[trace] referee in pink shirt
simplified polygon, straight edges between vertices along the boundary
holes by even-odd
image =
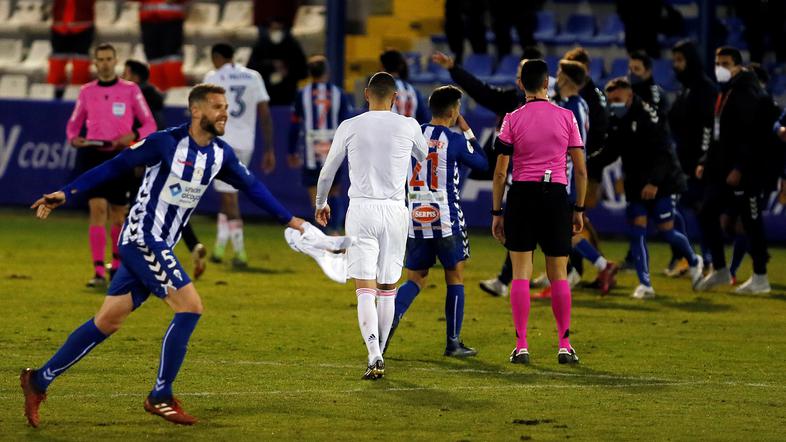
[[[550,103],[547,98],[548,78],[548,66],[543,60],[533,59],[522,64],[516,84],[526,93],[526,104],[505,116],[494,148],[499,152],[493,180],[493,235],[509,250],[513,267],[513,279],[510,291],[510,297],[517,338],[516,346],[510,357],[512,363],[529,364],[527,325],[530,309],[530,280],[533,270],[533,252],[538,243],[546,257],[546,271],[552,287],[552,310],[556,319],[559,339],[558,363],[578,363],[579,359],[569,341],[571,294],[567,278],[567,263],[571,248],[571,237],[583,229],[582,215],[587,183],[587,174],[582,141],[576,119],[571,111]],[[571,208],[567,193],[567,155],[573,160],[576,192],[576,205]],[[506,208],[502,208],[505,181],[511,156],[513,157],[513,182],[508,194]]]
[[[116,50],[112,45],[105,43],[97,46],[94,51],[94,62],[98,78],[82,86],[74,109],[66,127],[67,138],[72,146],[82,151],[78,161],[80,171],[84,172],[112,158],[135,141],[146,137],[156,130],[156,123],[141,91],[135,83],[118,78],[115,70],[117,63]],[[89,240],[95,273],[93,278],[86,284],[90,287],[105,288],[107,283],[104,259],[106,244],[106,224],[108,218],[111,224],[110,235],[113,250],[112,273],[119,268],[118,239],[128,208],[130,194],[134,181],[133,175],[111,181],[91,191],[87,194],[90,214]],[[136,121],[139,125],[138,129],[133,129]]]

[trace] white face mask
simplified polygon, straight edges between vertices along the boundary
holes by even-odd
[[[716,65],[715,68],[715,75],[718,82],[722,84],[728,82],[731,78],[732,75],[730,70],[722,66]]]
[[[285,36],[284,31],[280,30],[273,30],[269,32],[269,37],[271,41],[275,44],[278,44],[282,42]]]

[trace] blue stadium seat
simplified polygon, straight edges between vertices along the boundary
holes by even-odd
[[[407,63],[410,75],[415,75],[419,74],[422,70],[421,63],[421,54],[418,52],[404,52],[403,55]]]
[[[548,42],[558,33],[558,27],[556,17],[553,11],[539,11],[537,14],[537,26],[533,37],[538,41]]]
[[[612,61],[611,68],[609,75],[609,79],[627,75],[628,71],[628,62],[629,62],[628,58],[617,58]]]
[[[568,19],[561,33],[554,37],[550,42],[560,45],[569,45],[588,41],[595,36],[596,26],[594,16],[586,14],[571,14]]]
[[[601,58],[593,58],[590,62],[590,70],[589,74],[593,81],[598,85],[599,85],[603,78],[605,73],[604,60]]]
[[[515,78],[520,60],[520,55],[508,54],[499,62],[494,74],[495,77],[500,76],[508,78]]]
[[[776,75],[771,78],[769,83],[769,87],[772,94],[777,97],[786,94],[786,75]]]
[[[601,24],[597,35],[582,43],[584,45],[588,47],[606,47],[616,45],[620,45],[624,43],[624,25],[617,14],[610,14],[604,18]]]
[[[657,59],[653,61],[653,77],[656,83],[662,87],[668,92],[678,91],[680,87],[679,83],[676,79],[672,66],[671,60],[667,59]]]
[[[469,72],[482,79],[486,79],[492,75],[493,60],[491,56],[487,54],[474,54],[467,56],[463,63],[463,68]]]
[[[554,55],[548,55],[544,57],[549,69],[549,75],[556,76],[557,71],[559,66],[559,62],[561,57]]]

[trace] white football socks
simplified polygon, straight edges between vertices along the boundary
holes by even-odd
[[[233,249],[236,254],[244,252],[243,224],[243,222],[241,219],[236,219],[234,220],[229,220],[228,223],[229,234],[232,244]]]
[[[393,289],[394,290],[377,290],[377,312],[379,328],[379,347],[384,350],[395,315],[395,301],[397,290]]]
[[[379,324],[375,302],[376,298],[376,290],[369,288],[356,288],[357,300],[358,322],[363,339],[367,347],[368,353],[368,363],[370,364],[376,359],[381,357],[379,334]]]
[[[216,247],[221,248],[225,247],[227,242],[229,239],[229,228],[227,214],[219,213],[217,219],[217,228]]]

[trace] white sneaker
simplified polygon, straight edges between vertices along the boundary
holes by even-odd
[[[723,285],[730,285],[732,282],[732,277],[728,268],[724,268],[712,271],[694,286],[694,290],[699,291],[707,291],[715,287]]]
[[[536,278],[530,282],[530,287],[533,288],[543,288],[548,287],[550,286],[550,282],[546,274],[547,273],[542,273]]]
[[[762,275],[754,274],[745,282],[735,289],[735,293],[742,294],[767,294],[772,290],[766,274]]]
[[[572,268],[568,275],[568,278],[567,278],[570,288],[573,288],[578,285],[581,281],[582,277],[580,273],[574,268]]]
[[[640,284],[636,288],[631,296],[636,299],[650,299],[655,297],[655,291],[651,286],[647,286]]]
[[[704,264],[703,259],[700,255],[696,255],[698,260],[696,265],[689,268],[688,272],[691,279],[693,289],[696,290],[698,285],[701,281],[703,277]]]
[[[507,296],[508,292],[508,287],[497,278],[493,278],[486,280],[480,281],[479,286],[481,289],[493,296],[499,297],[503,297]]]

